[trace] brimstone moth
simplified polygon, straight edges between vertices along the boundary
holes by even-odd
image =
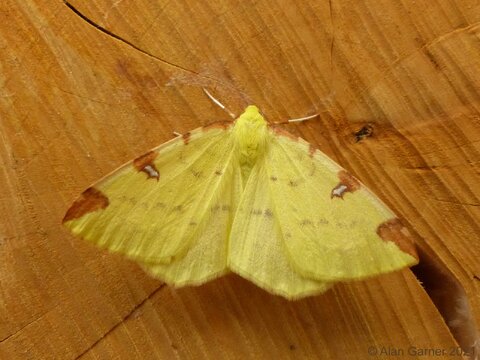
[[[233,122],[215,123],[174,138],[119,168],[83,192],[66,213],[63,222],[75,234],[104,248],[121,253],[139,263],[145,270],[169,284],[177,286],[198,285],[230,272],[236,273],[268,291],[289,299],[295,299],[323,292],[336,282],[361,279],[411,266],[419,262],[415,247],[407,230],[390,210],[357,179],[309,143],[267,122],[256,107],[251,105]]]

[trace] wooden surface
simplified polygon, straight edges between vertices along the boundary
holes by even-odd
[[[368,185],[410,225],[421,249],[436,256],[459,282],[471,304],[474,320],[480,321],[480,188],[479,184],[480,104],[480,4],[476,1],[313,0],[303,1],[175,1],[70,0],[71,8],[59,0],[1,0],[0,5],[0,281],[0,359],[134,359],[177,358],[181,359],[264,358],[374,359],[392,357],[369,354],[369,347],[402,349],[408,359],[456,357],[407,355],[408,348],[449,349],[457,345],[445,322],[410,269],[361,282],[339,285],[324,295],[292,303],[270,295],[237,276],[231,275],[197,288],[172,289],[145,275],[136,265],[120,257],[103,252],[70,235],[60,224],[66,209],[84,188],[121,164],[172,137],[172,131],[183,132],[228,116],[206,99],[200,88],[205,85],[237,114],[249,101],[257,104],[269,120],[281,120],[321,112],[321,119],[290,126],[289,130],[314,143]],[[356,143],[354,133],[369,123],[374,134]]]

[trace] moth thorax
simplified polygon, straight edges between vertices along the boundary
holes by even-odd
[[[265,153],[267,132],[267,123],[254,107],[253,111],[249,106],[246,111],[238,118],[235,124],[234,133],[236,151],[239,157],[240,165],[253,166],[259,156]]]

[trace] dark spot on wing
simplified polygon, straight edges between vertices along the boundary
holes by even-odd
[[[276,176],[272,176],[270,177],[271,181],[277,181],[278,180]]]
[[[412,256],[418,260],[419,258],[415,246],[414,242],[408,230],[401,222],[398,218],[394,218],[386,221],[381,224],[377,227],[377,235],[385,241],[392,241],[397,245],[400,250]]]
[[[265,208],[264,215],[269,218],[273,217],[273,213],[270,209],[267,208],[266,210]]]
[[[161,208],[165,208],[166,206],[164,203],[160,202],[158,204],[157,202],[154,206],[154,208],[158,209]]]
[[[133,160],[133,164],[136,169],[143,172],[147,174],[147,179],[154,178],[158,181],[160,176],[159,172],[155,165],[153,161],[157,157],[158,153],[153,151],[151,151]]]
[[[313,225],[313,222],[312,221],[308,219],[305,219],[301,221],[300,224],[302,226],[308,226]]]
[[[225,204],[223,205],[217,204],[213,206],[212,205],[211,210],[212,212],[216,212],[221,211],[226,212],[230,211],[231,208],[230,205]]]
[[[194,177],[199,178],[202,176],[202,172],[201,171],[193,170],[192,168],[191,172]]]
[[[221,170],[216,170],[215,173],[218,177],[219,176],[223,174]]]
[[[86,214],[98,210],[105,209],[109,205],[109,201],[107,197],[97,189],[90,187],[83,192],[80,196],[72,205],[67,212],[63,220],[63,223],[75,219],[80,218]]]
[[[324,218],[320,218],[317,223],[319,224],[317,225],[328,225],[329,223],[329,221],[328,220]]]
[[[298,182],[291,180],[290,180],[288,184],[289,186],[294,187],[298,186]]]
[[[357,190],[360,189],[361,185],[359,181],[353,176],[345,170],[340,170],[338,176],[340,181],[331,192],[331,199],[338,197],[342,199],[345,193],[350,192],[352,193]]]

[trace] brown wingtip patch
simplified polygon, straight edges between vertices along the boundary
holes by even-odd
[[[145,172],[149,178],[154,178],[158,181],[160,176],[159,172],[154,163],[153,162],[158,155],[158,153],[151,151],[133,160],[133,164],[135,168],[139,171]]]
[[[273,125],[269,124],[270,129],[271,128],[275,135],[282,136],[286,137],[294,141],[298,141],[299,137],[285,130],[280,127]]]
[[[352,175],[344,170],[340,170],[338,176],[340,181],[331,192],[331,200],[335,197],[343,198],[344,194],[348,192],[352,192],[352,193],[361,188],[360,182]]]
[[[64,223],[71,220],[75,219],[80,218],[86,214],[97,210],[104,209],[109,205],[109,201],[107,197],[97,189],[90,187],[83,192],[80,196],[72,205],[67,212],[62,222]]]
[[[408,230],[397,217],[386,221],[381,224],[377,227],[377,234],[385,241],[392,241],[398,246],[400,250],[406,253],[419,260],[418,254],[413,240]]]

